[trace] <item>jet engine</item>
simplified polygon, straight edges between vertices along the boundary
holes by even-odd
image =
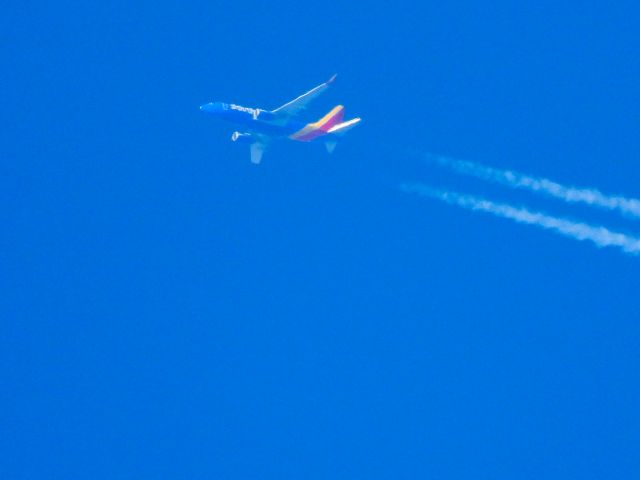
[[[254,142],[255,140],[253,136],[251,134],[247,133],[243,133],[236,131],[232,133],[231,140],[234,142],[250,144]]]

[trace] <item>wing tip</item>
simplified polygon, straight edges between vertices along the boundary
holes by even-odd
[[[327,85],[332,84],[335,80],[337,76],[337,74],[333,74],[330,79],[326,82]]]
[[[250,159],[251,163],[257,165],[261,163],[262,158],[264,151],[265,145],[257,142],[255,142],[250,145]]]

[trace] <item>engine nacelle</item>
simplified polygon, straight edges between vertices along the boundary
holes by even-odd
[[[236,131],[232,133],[231,139],[233,142],[244,143],[249,144],[254,143],[255,139],[254,138],[251,134],[238,132],[239,131]]]

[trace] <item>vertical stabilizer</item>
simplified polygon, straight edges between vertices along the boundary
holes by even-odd
[[[302,129],[290,136],[292,139],[300,141],[310,141],[320,136],[324,135],[341,122],[344,116],[344,108],[342,105],[338,105],[318,121],[308,124]]]

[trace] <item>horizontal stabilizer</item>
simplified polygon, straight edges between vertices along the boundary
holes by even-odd
[[[337,141],[335,140],[327,140],[326,142],[325,140],[325,145],[326,149],[329,154],[333,153],[337,144]]]
[[[352,128],[356,126],[361,120],[360,118],[354,118],[354,119],[344,122],[338,124],[329,129],[327,133],[331,134],[342,135]]]

